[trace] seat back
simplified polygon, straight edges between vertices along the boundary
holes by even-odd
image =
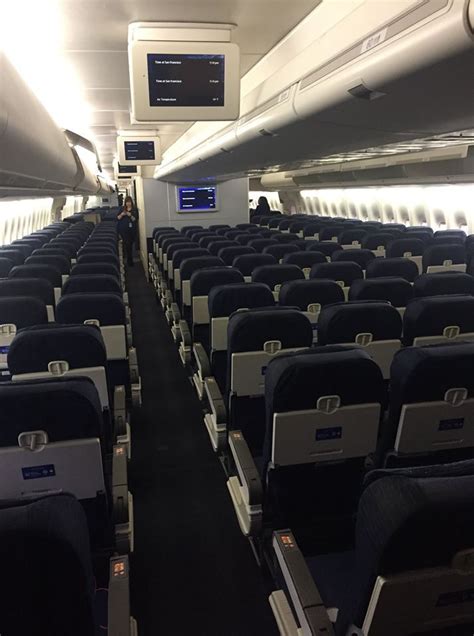
[[[96,632],[94,613],[95,582],[89,543],[89,532],[83,508],[72,494],[56,494],[34,498],[23,498],[0,502],[0,552],[5,580],[9,581],[2,595],[2,630],[9,634],[20,634],[60,636],[66,624],[69,636],[94,636]]]
[[[280,287],[285,281],[304,279],[305,277],[303,272],[297,265],[278,264],[274,265],[263,265],[253,270],[252,275],[252,282],[267,284],[273,292],[276,300],[278,300]]]
[[[469,634],[474,623],[474,608],[468,593],[474,586],[474,576],[469,558],[473,551],[472,541],[474,488],[473,465],[470,461],[440,466],[375,472],[360,499],[355,534],[355,555],[357,583],[345,597],[339,610],[337,626],[339,633],[360,631],[375,636],[398,634],[445,633]],[[377,511],[379,532],[373,533],[374,511]],[[393,625],[389,617],[397,616],[396,628],[387,630],[387,625]],[[437,520],[434,530],[433,519]]]
[[[419,271],[416,263],[407,258],[399,257],[397,258],[377,258],[367,265],[366,274],[366,278],[393,277],[398,277],[403,278],[409,282],[413,282],[417,278]]]
[[[354,280],[361,279],[364,277],[363,271],[359,264],[352,261],[342,261],[338,262],[324,263],[314,265],[311,269],[310,275],[310,279],[326,279],[335,280],[343,289],[346,298],[348,297],[349,289]]]
[[[450,296],[438,296],[415,298],[408,306],[404,314],[403,329],[403,341],[405,345],[425,346],[430,344],[453,343],[457,340],[474,340],[474,297],[470,295],[452,295]]]
[[[121,297],[114,293],[75,293],[63,295],[58,304],[56,313],[57,321],[62,324],[93,324],[100,327],[106,348],[108,360],[126,360],[128,356],[126,333],[126,317],[125,306]]]
[[[77,275],[69,277],[63,286],[62,291],[63,295],[75,293],[115,293],[122,297],[122,289],[119,281],[115,275],[101,274],[90,274],[88,275]]]
[[[254,454],[261,454],[264,433],[264,391],[266,370],[269,362],[283,351],[307,348],[311,346],[313,338],[312,326],[308,319],[300,312],[292,309],[280,308],[269,309],[265,308],[245,311],[235,313],[230,317],[228,325],[227,374],[227,385],[226,396],[228,403],[229,429],[242,429],[245,438]]]
[[[420,297],[443,295],[474,294],[474,279],[471,275],[459,272],[453,272],[448,271],[434,274],[422,274],[416,279],[413,285],[415,296]]]
[[[431,273],[435,273],[443,271],[455,271],[466,272],[466,251],[464,245],[448,244],[443,244],[439,245],[433,244],[424,250],[422,262],[423,272]]]
[[[39,488],[43,492],[63,491],[73,493],[78,499],[91,500],[106,493],[102,456],[105,449],[104,424],[99,397],[93,382],[84,377],[38,380],[0,383],[0,482],[1,500],[37,494]]]
[[[385,379],[390,378],[390,366],[394,355],[401,348],[402,320],[398,311],[387,302],[375,301],[351,301],[330,305],[322,308],[319,316],[318,329],[318,343],[322,345],[331,344],[352,344],[365,348],[370,354],[379,366]]]
[[[324,518],[335,513],[340,519],[354,512],[365,472],[365,461],[376,449],[379,427],[385,396],[384,382],[379,368],[365,351],[343,346],[326,346],[294,353],[281,354],[270,361],[266,370],[265,385],[266,421],[262,468],[262,478],[267,485],[267,497],[272,502],[279,502],[275,510],[285,512],[288,524],[305,517],[309,527],[310,520],[317,518],[321,526]],[[318,489],[317,483],[326,485]],[[308,500],[307,492],[313,493]]]
[[[235,258],[232,264],[232,266],[238,269],[242,274],[247,282],[251,281],[252,272],[258,267],[265,265],[272,265],[277,264],[276,258],[268,254],[250,254],[248,255],[242,255]]]
[[[385,277],[381,278],[359,279],[353,282],[349,291],[349,300],[353,301],[376,300],[386,301],[398,309],[403,310],[414,296],[414,288],[406,279],[398,277]]]

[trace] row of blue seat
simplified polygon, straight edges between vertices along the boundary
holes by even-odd
[[[136,624],[130,617],[128,583],[128,553],[133,547],[133,508],[128,486],[127,465],[131,442],[126,397],[132,393],[132,380],[126,333],[129,328],[125,305],[121,258],[115,224],[101,224],[97,227],[83,222],[66,227],[50,250],[63,250],[58,261],[47,254],[50,243],[42,245],[47,262],[31,262],[12,268],[9,278],[0,280],[0,323],[8,344],[2,349],[4,364],[12,380],[0,383],[0,401],[2,472],[2,502],[0,506],[0,534],[13,547],[4,561],[6,578],[14,581],[24,575],[18,561],[20,554],[27,554],[32,575],[21,582],[22,596],[18,595],[18,585],[11,588],[0,622],[6,633],[56,634],[93,635],[103,626],[113,633],[136,634]],[[46,322],[45,305],[53,299],[53,284],[61,288],[62,276],[69,275],[62,286],[63,295],[56,306],[56,322]],[[111,257],[74,265],[78,252],[82,253],[78,261],[86,256],[90,248],[91,255]],[[114,258],[114,271],[105,276],[100,269]],[[22,612],[25,597],[31,609]]]
[[[372,590],[382,584],[377,577],[420,568],[428,586],[447,590],[446,583],[426,565],[450,566],[451,558],[471,548],[473,463],[470,459],[474,448],[471,378],[474,359],[473,329],[472,278],[466,274],[424,274],[413,287],[402,276],[397,279],[354,277],[349,294],[384,294],[384,284],[396,305],[373,300],[343,302],[339,278],[280,280],[263,266],[251,270],[252,282],[244,282],[243,272],[218,257],[195,253],[196,247],[189,246],[179,266],[179,277],[169,277],[169,262],[176,272],[177,245],[187,242],[163,238],[170,230],[155,232],[156,256],[150,256],[149,269],[203,406],[204,420],[215,449],[223,452],[228,470],[228,487],[242,532],[273,554],[289,587],[300,627],[311,633],[364,633],[368,624],[375,633],[386,633],[387,609],[384,604],[370,605]],[[376,343],[392,344],[389,385],[376,359]],[[448,513],[460,514],[460,533],[446,519],[441,534],[431,532],[432,514]],[[283,594],[275,591],[270,602],[281,623],[290,624],[291,611]],[[416,632],[425,620],[408,612],[396,634]],[[414,590],[405,579],[395,590],[407,607]],[[453,568],[448,573],[457,580],[446,592],[456,594],[466,581]],[[316,312],[317,346],[313,346],[315,329],[309,318],[311,305],[321,305]],[[419,337],[453,344],[409,346]],[[379,541],[373,538],[373,510],[378,510]],[[404,349],[400,342],[402,319],[395,306],[404,307]],[[435,606],[423,597],[417,599],[422,612]],[[459,492],[459,476],[463,476],[469,494]],[[339,608],[330,621],[324,608]],[[453,620],[461,623],[456,598]],[[429,503],[413,495],[429,492]],[[445,295],[458,287],[464,295]],[[268,545],[269,531],[273,531],[272,545]],[[303,569],[304,557],[311,570]]]

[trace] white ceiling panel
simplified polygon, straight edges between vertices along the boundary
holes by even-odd
[[[8,36],[5,49],[20,71],[60,125],[91,137],[107,159],[116,152],[115,133],[120,128],[131,129],[129,109],[130,104],[127,46],[128,24],[135,21],[183,21],[232,23],[236,25],[231,38],[241,48],[241,76],[245,73],[284,36],[323,0],[49,0],[45,1],[15,0],[2,7],[3,40],[21,21],[26,32],[20,42]],[[158,123],[155,127],[162,138],[162,148],[166,151],[190,126],[190,122]],[[146,126],[132,126],[136,130],[151,128]],[[28,42],[29,51],[25,50],[24,42]],[[23,19],[28,14],[28,25]]]

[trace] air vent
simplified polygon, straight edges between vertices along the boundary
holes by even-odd
[[[368,101],[373,101],[380,98],[385,96],[387,94],[382,92],[370,89],[363,84],[359,84],[353,88],[348,91],[350,94],[359,99],[362,99]]]
[[[272,132],[265,129],[260,129],[259,132],[259,134],[265,137],[273,137],[277,136],[276,134]]]

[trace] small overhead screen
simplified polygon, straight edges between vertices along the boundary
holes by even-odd
[[[177,202],[178,212],[184,213],[189,212],[212,212],[217,211],[218,207],[217,196],[217,187],[214,185],[190,185],[186,186],[177,186]]]
[[[137,174],[137,167],[136,165],[124,166],[120,164],[118,164],[118,173],[119,175],[126,174]]]
[[[240,102],[240,54],[237,45],[226,42],[170,42],[132,41],[129,48],[132,95],[132,112],[135,120],[148,122],[164,120],[181,121],[217,120],[234,120],[239,116]]]
[[[119,163],[124,166],[158,165],[161,161],[161,156],[160,141],[158,137],[152,137],[120,136],[117,141],[117,146]]]

